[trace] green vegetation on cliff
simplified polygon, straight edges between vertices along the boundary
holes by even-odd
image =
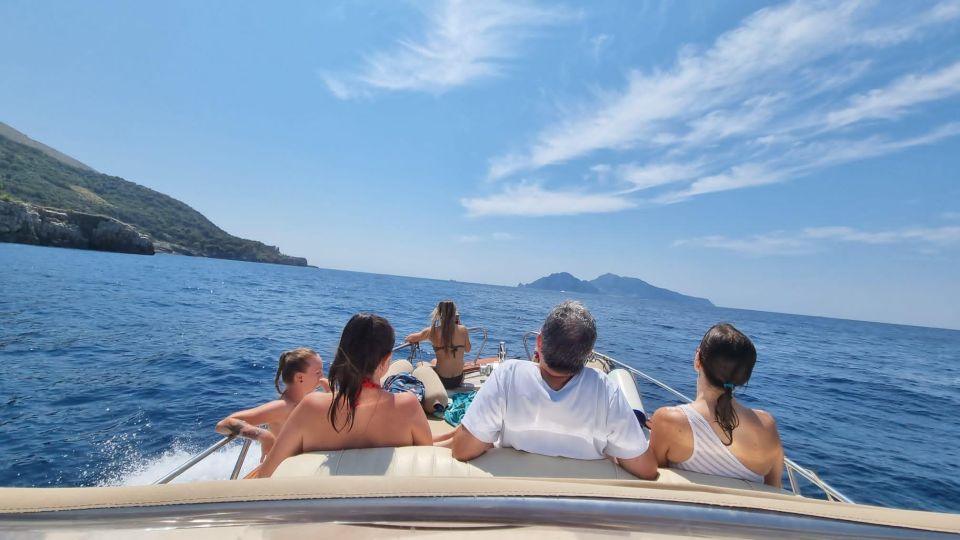
[[[16,142],[0,133],[0,198],[17,200],[43,206],[111,217],[130,225],[151,238],[157,245],[157,249],[190,255],[250,261],[298,265],[306,265],[306,259],[282,255],[277,247],[229,235],[191,207],[173,198],[122,178],[99,173],[90,169],[69,165],[56,157],[39,149]]]

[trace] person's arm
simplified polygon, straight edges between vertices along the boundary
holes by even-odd
[[[452,439],[451,446],[453,457],[461,461],[465,461],[478,457],[491,448],[500,436],[503,429],[504,417],[504,393],[507,389],[503,378],[512,377],[514,367],[507,362],[493,372],[474,397]]]
[[[453,438],[460,429],[459,425],[453,430],[448,432],[440,435],[438,435],[433,438],[433,444],[434,446],[450,448],[451,447]]]
[[[469,353],[471,351],[471,347],[470,334],[469,330],[464,326],[465,334],[465,342],[464,351],[465,353]]]
[[[670,441],[671,435],[677,431],[676,427],[675,416],[678,412],[671,407],[660,407],[649,421],[651,427],[650,434],[650,447],[654,457],[658,465],[664,467],[669,464],[669,457]]]
[[[655,480],[658,476],[658,465],[657,460],[651,448],[649,448],[642,454],[634,458],[626,459],[618,459],[619,465],[636,477],[647,480]]]
[[[327,378],[321,378],[319,384],[319,388],[321,388],[324,392],[329,393],[331,392],[331,389],[329,381]]]
[[[475,436],[462,424],[454,434],[451,445],[452,454],[454,458],[460,461],[468,461],[481,455],[494,446],[493,444],[482,441]]]
[[[770,414],[765,411],[757,410],[757,414],[770,436],[771,442],[770,444],[774,445],[771,462],[771,468],[768,473],[764,476],[764,483],[774,487],[782,488],[782,480],[784,464],[784,452],[782,444],[775,419]]]
[[[233,413],[218,422],[215,428],[217,432],[225,435],[236,434],[242,437],[258,440],[262,436],[257,430],[264,431],[256,426],[283,421],[286,405],[282,400],[275,400],[251,409],[244,410]]]
[[[411,343],[418,343],[425,340],[429,341],[429,334],[431,329],[428,327],[419,332],[412,333],[405,337],[405,341]]]
[[[316,403],[317,399],[323,397],[323,394],[314,394],[304,398],[287,419],[272,449],[263,461],[259,469],[258,478],[265,478],[269,477],[286,458],[303,453],[303,433],[313,418],[322,417],[324,413],[323,408]]]

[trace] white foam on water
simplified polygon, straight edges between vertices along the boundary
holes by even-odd
[[[129,454],[114,473],[109,473],[98,485],[105,486],[122,486],[149,485],[177,468],[204,449],[175,444],[173,448],[156,457],[146,458]],[[242,443],[233,442],[202,460],[176,478],[170,483],[183,483],[210,480],[228,480],[241,451]],[[241,478],[255,468],[259,463],[260,449],[258,444],[252,444],[249,450],[240,473]]]

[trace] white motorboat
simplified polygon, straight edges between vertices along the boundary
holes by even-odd
[[[342,535],[369,538],[446,535],[532,537],[752,538],[960,538],[960,515],[882,508],[855,503],[807,469],[787,459],[788,489],[663,468],[657,481],[640,481],[608,460],[587,461],[534,455],[499,447],[466,464],[452,458],[448,449],[436,447],[379,448],[306,453],[285,460],[270,479],[238,480],[250,443],[246,441],[229,480],[182,483],[168,482],[235,439],[228,436],[149,486],[73,488],[0,488],[0,532],[10,538],[177,537],[295,538]],[[636,410],[644,409],[637,382],[659,386],[681,401],[688,398],[645,373],[597,352],[589,367],[601,371],[618,383]],[[443,396],[478,389],[507,354],[502,344],[497,357],[481,357],[483,347],[465,372],[463,387]],[[436,416],[429,421],[435,436],[454,428]],[[410,350],[412,359],[415,347],[404,343],[394,351]],[[407,360],[400,360],[390,370],[405,370]]]

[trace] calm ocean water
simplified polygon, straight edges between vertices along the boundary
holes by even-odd
[[[811,469],[856,501],[899,507],[960,512],[960,421],[960,332],[730,309],[692,308],[613,297],[582,295],[369,274],[169,256],[135,256],[0,244],[0,486],[75,486],[149,483],[194,452],[218,439],[212,425],[227,413],[274,398],[272,378],[280,351],[297,346],[312,346],[329,362],[344,322],[356,311],[373,311],[390,319],[400,336],[423,327],[438,298],[456,299],[465,324],[487,328],[490,338],[485,355],[495,355],[497,342],[505,341],[511,356],[523,357],[522,334],[537,328],[551,307],[569,296],[583,301],[597,317],[600,333],[597,349],[650,373],[690,396],[696,392],[692,356],[702,333],[717,320],[731,321],[753,338],[760,354],[752,382],[740,395],[744,403],[769,410],[777,417],[788,456]],[[229,470],[238,448],[232,447],[191,473],[193,478],[216,477]],[[665,393],[641,385],[647,409],[674,402]]]

